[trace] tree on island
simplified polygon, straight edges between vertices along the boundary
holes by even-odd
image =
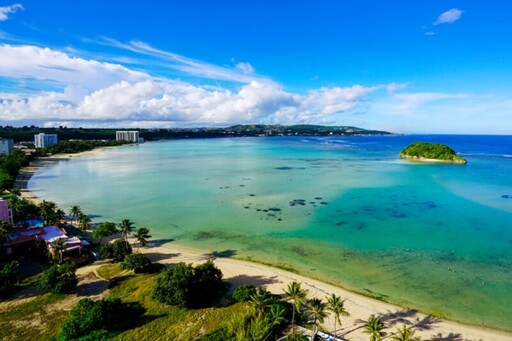
[[[94,238],[98,238],[100,239],[99,244],[101,244],[102,239],[108,237],[117,233],[118,232],[117,227],[117,225],[113,222],[104,222],[100,224],[92,231],[92,237]]]
[[[330,294],[332,295],[327,298],[327,309],[333,313],[334,317],[334,336],[338,335],[337,334],[337,323],[336,325],[337,321],[341,327],[341,323],[340,316],[348,316],[350,315],[346,309],[344,307],[344,303],[345,301],[341,299],[342,298],[334,294]]]
[[[291,322],[293,326],[295,323],[295,311],[300,312],[300,307],[305,304],[308,290],[304,289],[301,289],[301,283],[295,281],[290,283],[285,291],[286,296],[286,300],[292,302],[292,320]]]
[[[130,236],[134,228],[133,223],[128,219],[123,219],[120,225],[119,224],[119,228],[122,234],[122,237],[127,241],[129,234]]]

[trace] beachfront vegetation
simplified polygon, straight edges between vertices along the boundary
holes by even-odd
[[[133,303],[124,303],[118,298],[111,298],[95,301],[88,299],[81,299],[71,311],[62,329],[61,335],[61,339],[66,340],[73,340],[85,336],[90,340],[102,340],[110,337],[114,333],[118,333],[124,330],[131,328],[136,325],[139,319],[145,310],[141,304],[137,302]]]
[[[101,244],[102,239],[108,237],[117,233],[118,232],[117,225],[113,222],[103,222],[96,227],[95,227],[93,231],[92,232],[92,237],[98,239],[99,239],[99,243]]]
[[[132,249],[130,245],[127,241],[119,239],[114,241],[113,243],[108,243],[101,246],[99,253],[102,259],[111,259],[117,262],[123,261],[126,256],[132,253]]]
[[[256,287],[253,285],[244,284],[244,285],[239,286],[233,291],[232,295],[232,299],[236,302],[246,302],[250,300],[252,295],[256,294]]]
[[[136,273],[145,272],[150,268],[151,264],[151,262],[149,258],[148,258],[144,255],[140,253],[137,253],[133,254],[128,254],[120,264],[121,269],[129,270],[133,270]]]
[[[346,309],[345,310],[344,303],[345,301],[341,299],[342,298],[334,294],[330,294],[332,295],[327,298],[327,309],[332,313],[334,320],[334,332],[333,332],[336,337],[337,333],[337,322],[341,327],[341,323],[340,316],[348,316],[350,315]]]
[[[0,192],[3,192],[5,190],[12,189],[17,176],[21,168],[29,165],[31,159],[28,155],[27,157],[24,152],[17,149],[14,149],[8,156],[0,155]]]
[[[50,268],[43,272],[39,280],[39,287],[44,290],[57,294],[69,293],[70,291],[74,290],[78,282],[75,271],[76,271],[74,264],[68,263],[62,264],[56,264],[50,267]]]
[[[312,339],[315,340],[318,332],[318,326],[323,323],[325,319],[328,315],[327,308],[327,304],[318,298],[313,298],[307,301],[307,312],[309,316],[312,320],[313,326],[313,335]]]
[[[419,341],[422,339],[419,337],[415,337],[414,335],[415,331],[411,328],[407,327],[406,325],[402,325],[402,328],[397,328],[395,333],[391,336],[391,340],[396,341]]]
[[[153,291],[153,297],[158,301],[166,304],[192,308],[203,307],[210,306],[218,301],[224,296],[227,291],[227,284],[222,281],[222,273],[210,260],[195,267],[190,264],[180,263],[164,271],[158,279],[155,287]]]
[[[295,282],[295,281],[288,284],[286,291],[285,289],[286,300],[291,302],[293,307],[292,312],[292,322],[291,320],[292,326],[295,322],[295,312],[300,312],[300,307],[306,303],[306,298],[308,291],[301,288],[301,283]]]
[[[123,238],[126,240],[128,239],[128,236],[130,236],[134,228],[133,222],[132,222],[128,219],[123,219],[120,225],[119,224],[119,229],[121,233]]]
[[[449,147],[447,145],[422,142],[414,142],[405,148],[400,152],[400,156],[407,158],[428,159],[444,161],[448,161],[458,163],[466,163],[466,160],[460,157]]]
[[[17,195],[10,195],[8,199],[8,204],[12,211],[13,219],[15,221],[19,221],[31,217],[39,215],[38,207],[32,202],[21,197]]]
[[[72,154],[92,150],[99,147],[106,147],[119,146],[127,143],[123,141],[108,140],[104,141],[99,140],[79,141],[72,141],[60,140],[57,144],[42,148],[38,150],[38,155],[43,156],[57,154]]]
[[[382,339],[386,334],[383,330],[385,327],[384,323],[382,322],[380,318],[373,315],[371,316],[370,316],[368,320],[364,326],[363,332],[370,335],[369,336],[370,341],[381,341]]]
[[[142,227],[138,229],[134,235],[139,244],[139,247],[144,247],[147,245],[149,237],[150,239],[151,237],[151,235],[149,235],[149,229],[145,227]]]

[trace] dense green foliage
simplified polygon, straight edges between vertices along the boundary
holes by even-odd
[[[227,288],[227,284],[222,281],[222,273],[210,260],[194,268],[191,264],[180,263],[164,271],[158,279],[155,287],[153,291],[153,297],[160,302],[172,305],[176,305],[186,307],[205,307],[213,304],[225,295]]]
[[[62,264],[55,264],[45,271],[44,271],[39,280],[39,287],[45,291],[49,291],[53,293],[67,293],[75,289],[78,282],[75,271],[76,269],[74,264],[68,263]]]
[[[140,132],[140,136],[146,140],[174,139],[181,138],[212,138],[230,136],[257,136],[265,134],[274,135],[314,135],[318,136],[339,135],[380,135],[389,134],[389,132],[379,131],[347,126],[294,125],[293,126],[271,125],[237,125],[229,127],[187,128],[161,129],[136,129]],[[58,128],[41,128],[32,126],[30,127],[0,127],[0,136],[13,139],[17,142],[24,141],[34,141],[34,135],[43,132],[47,134],[58,134],[59,140],[115,140],[115,131],[123,129],[93,129],[71,128],[60,127]]]
[[[39,216],[39,210],[37,206],[32,202],[20,197],[16,195],[11,195],[8,200],[9,206],[12,210],[13,219],[16,221],[22,220],[32,216]]]
[[[132,270],[136,273],[145,272],[150,268],[151,262],[145,255],[138,253],[134,253],[136,254],[131,254],[127,255],[121,263],[120,266],[123,269],[128,270]]]
[[[8,221],[6,221],[0,220],[0,244],[5,241],[10,234],[14,231],[14,227],[12,223]]]
[[[8,290],[10,290],[17,280],[19,271],[19,264],[16,260],[6,264],[0,268],[0,296],[4,295]]]
[[[39,150],[39,154],[44,156],[47,155],[65,153],[77,153],[91,150],[95,148],[102,147],[117,146],[127,143],[123,141],[108,140],[108,141],[91,140],[87,141],[70,141],[60,140],[57,144],[46,147]]]
[[[442,144],[437,144],[422,142],[414,142],[401,151],[400,155],[407,157],[413,157],[431,159],[447,161],[452,161],[465,162],[466,160],[456,155],[455,151],[454,151],[446,145]]]
[[[232,294],[232,299],[237,302],[245,302],[250,300],[252,295],[256,294],[256,287],[253,285],[242,285],[235,288],[235,289]]]
[[[44,222],[45,226],[52,225],[57,223],[65,218],[65,212],[59,208],[54,202],[43,200],[38,206],[38,210],[39,214]]]
[[[120,331],[132,327],[146,310],[138,303],[125,303],[118,299],[110,299],[94,301],[90,299],[81,299],[71,311],[63,327],[61,335],[61,340],[72,340],[88,335],[88,340],[107,338],[111,332]],[[91,337],[91,332],[96,337]]]
[[[102,239],[115,234],[118,232],[117,227],[117,225],[113,222],[103,222],[95,228],[92,232],[92,237],[95,238],[100,239],[100,244]]]
[[[20,169],[23,167],[28,166],[30,162],[30,157],[26,156],[23,151],[16,149],[12,151],[12,153],[7,156],[0,155],[0,191],[12,188]]]
[[[99,252],[101,259],[112,259],[119,262],[124,260],[126,256],[132,253],[132,249],[130,245],[127,241],[119,239],[111,243],[106,244],[101,247]]]

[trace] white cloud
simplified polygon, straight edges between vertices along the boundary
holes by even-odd
[[[23,10],[24,9],[22,5],[20,4],[12,4],[14,5],[0,7],[0,21],[5,21],[9,18],[9,14],[14,13],[15,13],[19,10]]]
[[[146,43],[139,41],[132,41],[126,44],[110,38],[104,37],[102,41],[96,42],[98,43],[152,57],[160,60],[166,63],[165,66],[172,69],[178,70],[188,75],[199,77],[205,79],[209,79],[242,83],[250,83],[254,81],[269,83],[274,83],[270,79],[254,74],[254,68],[248,63],[239,63],[236,65],[245,64],[244,66],[232,68],[222,67],[205,62],[193,59],[174,53],[158,49]]]
[[[133,83],[122,81],[84,96],[78,88],[69,87],[63,92],[48,92],[25,98],[14,98],[0,95],[0,121],[14,121],[31,120],[47,122],[65,122],[69,126],[103,125],[118,126],[126,126],[125,122],[136,122],[141,126],[155,126],[227,125],[242,123],[274,123],[317,122],[338,113],[348,112],[356,108],[366,95],[381,87],[364,87],[359,85],[347,88],[336,87],[313,90],[303,95],[286,92],[281,88],[270,84],[254,82],[243,86],[237,90],[203,88],[185,82],[145,80]]]
[[[436,35],[435,34],[435,32],[431,31],[427,31],[425,34],[425,35],[430,36]]]
[[[26,45],[18,46],[4,44],[0,46],[0,54],[2,58],[0,65],[0,76],[21,79],[35,79],[46,82],[50,82],[65,86],[72,84],[79,85],[91,90],[102,88],[123,80],[134,81],[138,81],[151,78],[150,76],[142,72],[130,70],[123,66],[116,64],[99,62],[94,60],[86,60],[81,58],[71,57],[65,53],[47,48]]]
[[[246,74],[253,74],[255,71],[254,67],[249,63],[247,62],[238,62],[235,67],[243,73]]]
[[[439,15],[439,16],[433,24],[433,25],[437,26],[438,25],[452,23],[460,19],[462,15],[463,11],[459,9],[455,8],[449,9],[451,10],[446,11]]]

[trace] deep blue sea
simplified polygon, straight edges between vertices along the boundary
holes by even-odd
[[[173,243],[230,256],[248,258],[294,268],[302,273],[373,297],[464,322],[510,330],[512,317],[512,136],[410,135],[406,136],[233,138],[164,141],[109,149],[97,155],[71,159],[39,171],[28,184],[35,194],[66,208],[77,203],[97,221],[131,219],[139,226],[148,226],[156,239],[174,239]],[[447,144],[469,161],[467,165],[413,163],[399,158],[399,151],[415,140]]]

